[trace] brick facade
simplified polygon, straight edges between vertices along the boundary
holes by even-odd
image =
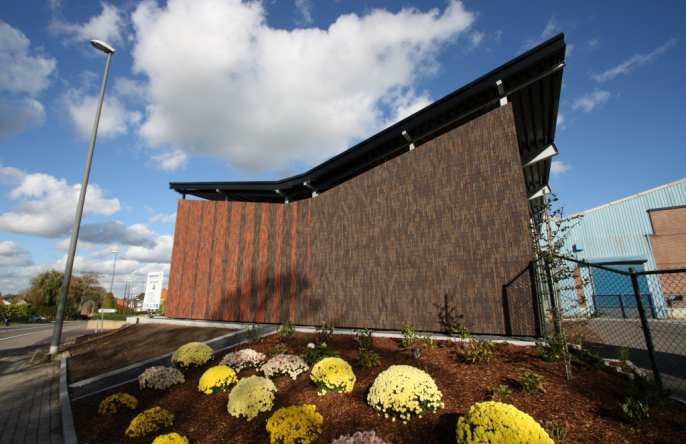
[[[658,270],[675,269],[686,269],[686,207],[656,210],[651,210],[649,213],[655,234],[650,236],[650,241]],[[677,294],[686,295],[686,279],[681,275],[660,275],[664,295]]]
[[[167,304],[168,317],[280,323],[290,319],[299,324],[320,324],[324,319],[340,327],[398,328],[407,321],[420,330],[439,331],[446,308],[475,333],[534,335],[539,331],[529,269],[532,251],[528,228],[528,206],[511,105],[507,104],[312,199],[283,204],[179,200]]]

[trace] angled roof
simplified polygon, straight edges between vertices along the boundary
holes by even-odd
[[[547,187],[550,173],[551,157],[557,153],[554,142],[566,46],[563,33],[538,46],[364,141],[304,173],[277,181],[217,182],[171,182],[170,188],[184,195],[191,195],[210,200],[285,203],[309,198],[327,191],[363,173],[499,107],[503,98],[512,103],[523,170],[523,176],[532,205],[542,198],[539,193]]]

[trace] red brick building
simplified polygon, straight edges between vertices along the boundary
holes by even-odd
[[[341,154],[303,174],[276,182],[220,182],[170,183],[170,187],[184,196],[178,204],[166,313],[167,317],[275,323],[293,320],[299,324],[320,324],[324,319],[339,327],[400,328],[405,321],[421,330],[438,331],[447,312],[451,318],[471,327],[474,333],[540,335],[540,312],[531,269],[532,249],[528,225],[532,206],[547,188],[552,155],[557,154],[554,140],[565,53],[564,36],[559,35]],[[187,201],[188,194],[204,199]]]

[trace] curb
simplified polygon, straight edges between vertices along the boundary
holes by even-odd
[[[125,367],[121,369],[71,384],[67,387],[70,390],[73,401],[137,380],[139,375],[147,368],[154,366],[172,366],[171,359],[173,352],[160,356]],[[203,342],[212,348],[215,353],[238,345],[247,341],[243,329],[229,334]],[[263,329],[264,335],[275,333],[275,327]]]
[[[66,357],[61,357],[59,387],[59,397],[62,425],[62,435],[64,444],[77,444],[77,441],[72,412],[67,382],[67,367],[68,365]]]

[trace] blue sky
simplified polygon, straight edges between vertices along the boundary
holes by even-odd
[[[141,292],[148,272],[163,270],[168,278],[178,194],[168,190],[168,182],[201,181],[272,180],[303,172],[466,84],[562,31],[568,45],[556,139],[560,154],[555,160],[551,186],[571,214],[686,177],[686,123],[683,103],[686,56],[683,26],[686,14],[685,2],[667,1],[657,5],[628,1],[591,2],[509,1],[427,1],[265,0],[259,3],[236,0],[193,0],[102,2],[67,0],[2,2],[0,12],[0,292],[17,293],[44,268],[63,270],[106,56],[89,46],[90,39],[101,39],[115,47],[92,168],[74,271],[102,271],[102,284],[109,289],[116,248],[115,296],[122,298],[127,277]]]

